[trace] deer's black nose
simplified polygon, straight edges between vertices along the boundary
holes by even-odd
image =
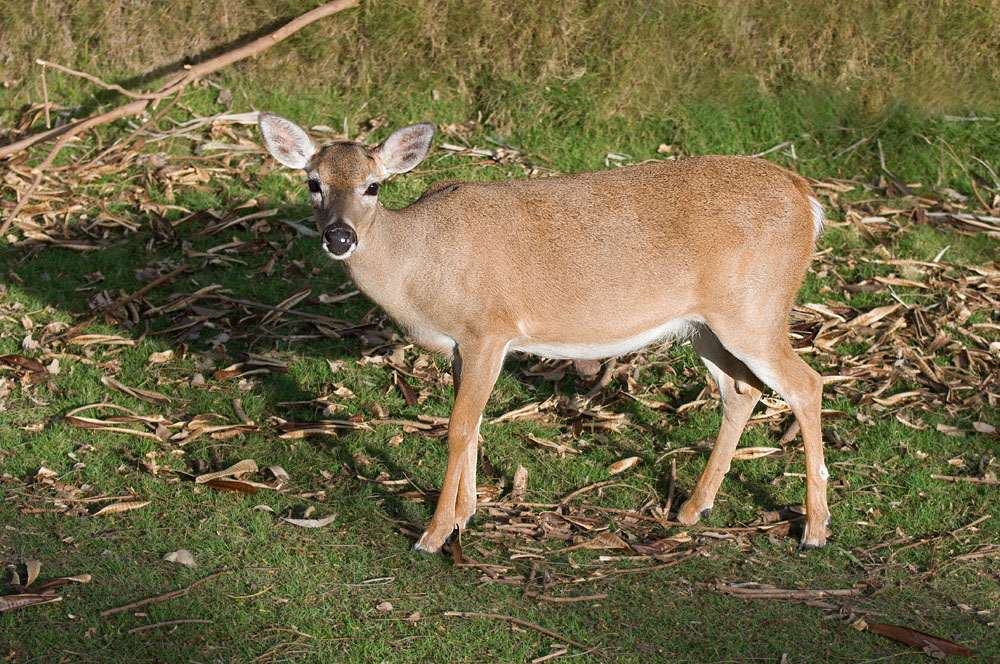
[[[336,222],[326,227],[322,235],[324,248],[335,256],[343,256],[349,252],[357,243],[357,235],[353,228],[341,222]]]

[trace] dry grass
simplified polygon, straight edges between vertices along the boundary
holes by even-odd
[[[504,0],[469,3],[440,0],[367,0],[361,10],[317,26],[296,38],[299,43],[269,52],[254,67],[257,76],[280,76],[290,83],[327,79],[331,92],[381,96],[387,86],[406,93],[426,93],[431,87],[453,92],[462,98],[490,96],[499,81],[518,83],[528,93],[575,82],[598,94],[603,114],[663,113],[692,97],[833,87],[856,96],[871,111],[900,99],[923,109],[959,110],[995,105],[1000,96],[1000,7],[996,2],[763,2],[732,3],[716,0],[696,4],[669,0],[540,3]],[[103,2],[37,0],[27,5],[7,0],[0,14],[0,61],[4,62],[4,79],[38,86],[35,58],[42,57],[105,75],[133,76],[188,59],[301,12],[313,3],[251,0],[236,5],[218,0]],[[500,111],[506,100],[490,98],[487,105]]]

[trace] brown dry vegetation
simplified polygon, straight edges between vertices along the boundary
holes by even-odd
[[[776,92],[791,88],[832,85],[857,95],[868,109],[901,99],[921,108],[956,110],[995,104],[1000,97],[1000,5],[995,2],[947,2],[927,0],[908,2],[710,2],[693,4],[676,0],[535,3],[499,0],[465,3],[440,0],[366,1],[360,10],[313,28],[297,38],[297,44],[242,70],[263,81],[279,74],[284,81],[316,85],[316,78],[328,80],[332,89],[366,95],[387,84],[423,94],[432,85],[453,87],[460,96],[477,95],[476,87],[492,79],[515,80],[538,86],[559,86],[588,73],[603,94],[599,103],[607,115],[623,112],[661,112],[697,95],[739,95],[741,90]],[[37,86],[34,58],[42,57],[92,71],[98,53],[103,77],[130,77],[194,58],[305,11],[311,3],[247,1],[107,2],[35,0],[27,4],[8,2],[0,15],[0,56],[6,81],[22,78]]]

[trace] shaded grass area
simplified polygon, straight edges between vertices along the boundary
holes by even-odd
[[[24,242],[1,249],[0,354],[23,353],[26,334],[62,356],[58,373],[31,387],[13,372],[0,401],[0,562],[43,561],[42,579],[88,572],[93,582],[58,589],[64,601],[0,615],[0,654],[10,662],[235,661],[530,661],[554,652],[559,640],[493,620],[447,617],[446,610],[514,615],[596,648],[576,661],[861,661],[924,658],[923,653],[850,628],[860,616],[905,625],[997,653],[997,486],[936,480],[931,474],[975,476],[995,468],[997,436],[973,431],[973,423],[1000,421],[990,390],[959,410],[885,410],[849,392],[828,389],[825,407],[847,415],[825,420],[835,533],[828,549],[800,555],[795,532],[726,532],[805,499],[799,442],[784,445],[781,456],[734,462],[706,531],[689,529],[693,554],[667,569],[608,550],[563,550],[574,543],[497,531],[511,513],[485,510],[462,544],[468,559],[510,568],[495,577],[446,557],[415,556],[397,521],[426,524],[447,458],[444,442],[393,424],[300,440],[281,438],[277,420],[372,417],[373,402],[390,418],[447,417],[453,393],[446,381],[414,381],[423,401],[410,407],[392,383],[392,367],[361,360],[400,348],[400,340],[325,337],[292,316],[266,325],[254,311],[203,303],[226,311],[190,339],[165,330],[177,316],[140,316],[133,327],[94,323],[83,331],[138,338],[136,347],[84,349],[51,343],[45,324],[85,320],[95,291],[132,293],[147,283],[134,272],[163,259],[195,268],[145,297],[139,312],[215,283],[235,297],[274,306],[307,285],[313,293],[294,308],[353,322],[385,323],[360,296],[326,306],[316,296],[349,291],[343,273],[320,257],[314,243],[278,223],[242,224],[211,238],[196,237],[206,220],[176,226],[177,238],[164,237],[157,215],[176,222],[188,210],[230,210],[254,197],[281,219],[300,221],[309,214],[299,180],[254,154],[234,160],[206,183],[176,184],[142,160],[77,190],[92,207],[68,213],[62,235],[73,237],[104,211],[138,224],[138,231],[99,227],[109,246],[86,254]],[[473,161],[437,150],[418,172],[383,188],[385,204],[398,207],[440,178],[492,179],[605,168],[611,151],[629,160],[711,153],[755,153],[788,142],[767,157],[817,179],[849,178],[855,189],[825,201],[833,219],[800,299],[866,310],[896,302],[887,290],[849,292],[842,287],[907,274],[870,258],[931,260],[946,248],[947,275],[970,276],[969,266],[996,269],[997,239],[895,214],[888,230],[866,233],[844,222],[847,211],[874,216],[915,203],[886,194],[881,165],[920,194],[996,195],[1000,122],[948,120],[931,109],[989,116],[995,89],[995,8],[973,3],[693,6],[669,3],[496,3],[370,2],[214,80],[234,91],[234,112],[266,107],[302,122],[379,138],[408,120],[478,123],[461,137],[482,148],[497,140],[525,151],[517,158]],[[556,457],[524,440],[529,434],[548,439],[573,431],[571,417],[486,425],[482,484],[508,492],[519,464],[528,469],[527,501],[548,504],[595,482],[617,480],[579,502],[634,512],[668,494],[670,460],[677,465],[675,509],[699,476],[720,420],[718,406],[690,347],[634,357],[636,392],[669,405],[660,411],[631,399],[612,399],[607,409],[640,425],[572,437],[579,454]],[[208,2],[164,8],[64,3],[0,12],[16,67],[2,74],[24,80],[0,92],[0,114],[7,127],[40,97],[29,57],[50,57],[93,71],[98,62],[125,81],[304,9],[303,3],[227,5]],[[260,429],[223,440],[202,436],[181,445],[72,427],[59,418],[75,407],[105,401],[176,422],[209,412],[236,423],[235,398]],[[287,469],[291,482],[281,492],[225,493],[148,470],[150,460],[165,469],[215,468],[248,458]],[[586,392],[593,380],[573,374],[541,379],[527,357],[509,360],[486,412],[492,418],[534,401]],[[783,588],[857,588],[859,594],[830,607],[729,597],[713,590],[719,581],[768,583]],[[84,112],[111,98],[50,72],[50,97]],[[213,377],[247,351],[284,361],[289,371],[226,380]],[[103,618],[100,612],[180,588],[219,571],[232,571],[181,596]],[[90,517],[104,502],[75,504],[70,497],[133,496],[148,506],[111,516]],[[141,153],[187,156],[207,137],[149,138]],[[957,309],[952,286],[934,291],[896,287],[903,300]],[[775,446],[788,416],[750,426],[742,446]],[[254,507],[262,503],[290,517],[337,517],[323,530],[297,529]],[[105,387],[102,376],[169,396],[160,407]],[[182,101],[192,114],[222,112],[213,87],[194,91]],[[880,329],[838,343],[839,356],[865,357]],[[228,263],[198,255],[224,243],[257,243]],[[626,538],[637,528],[629,518],[586,512]],[[539,591],[563,597],[606,594],[605,599],[557,604],[528,596]],[[308,401],[341,388],[354,395],[330,398],[341,410],[327,414]],[[161,559],[183,547],[200,563],[195,571]],[[642,461],[625,475],[610,476],[608,465],[631,455]],[[36,481],[42,466],[79,494]],[[65,166],[94,146],[90,135],[61,159]],[[898,378],[883,396],[923,387]],[[977,309],[969,323],[997,323],[995,313]],[[983,350],[960,329],[947,329],[968,349]],[[131,629],[173,620],[211,620],[136,631]],[[422,361],[418,350],[404,349],[404,368]],[[170,349],[175,359],[152,365],[150,354]],[[628,390],[624,374],[611,383],[608,396]],[[944,367],[959,362],[950,350],[933,358]],[[679,536],[681,528],[657,526],[657,537]],[[100,135],[106,144],[125,130],[111,126]],[[672,409],[702,398],[707,403],[676,413]],[[806,355],[825,374],[835,366]],[[379,484],[382,473],[404,485]],[[326,360],[345,362],[335,374]]]

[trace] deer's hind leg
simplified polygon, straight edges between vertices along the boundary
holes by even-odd
[[[746,329],[733,327],[727,329],[725,321],[718,321],[712,327],[718,339],[732,355],[736,357],[756,376],[780,395],[792,409],[801,428],[805,461],[807,492],[806,498],[807,516],[801,544],[804,549],[822,547],[826,542],[830,516],[827,500],[827,482],[829,474],[824,464],[821,425],[822,377],[795,353],[788,340],[787,329],[783,324],[759,328],[748,334]]]
[[[718,387],[722,403],[722,421],[716,441],[705,468],[689,498],[681,507],[676,515],[679,522],[690,525],[707,516],[713,507],[715,497],[724,477],[728,471],[739,440],[754,407],[760,398],[763,385],[746,365],[726,350],[712,331],[706,326],[700,326],[691,340],[694,348],[710,372]]]

